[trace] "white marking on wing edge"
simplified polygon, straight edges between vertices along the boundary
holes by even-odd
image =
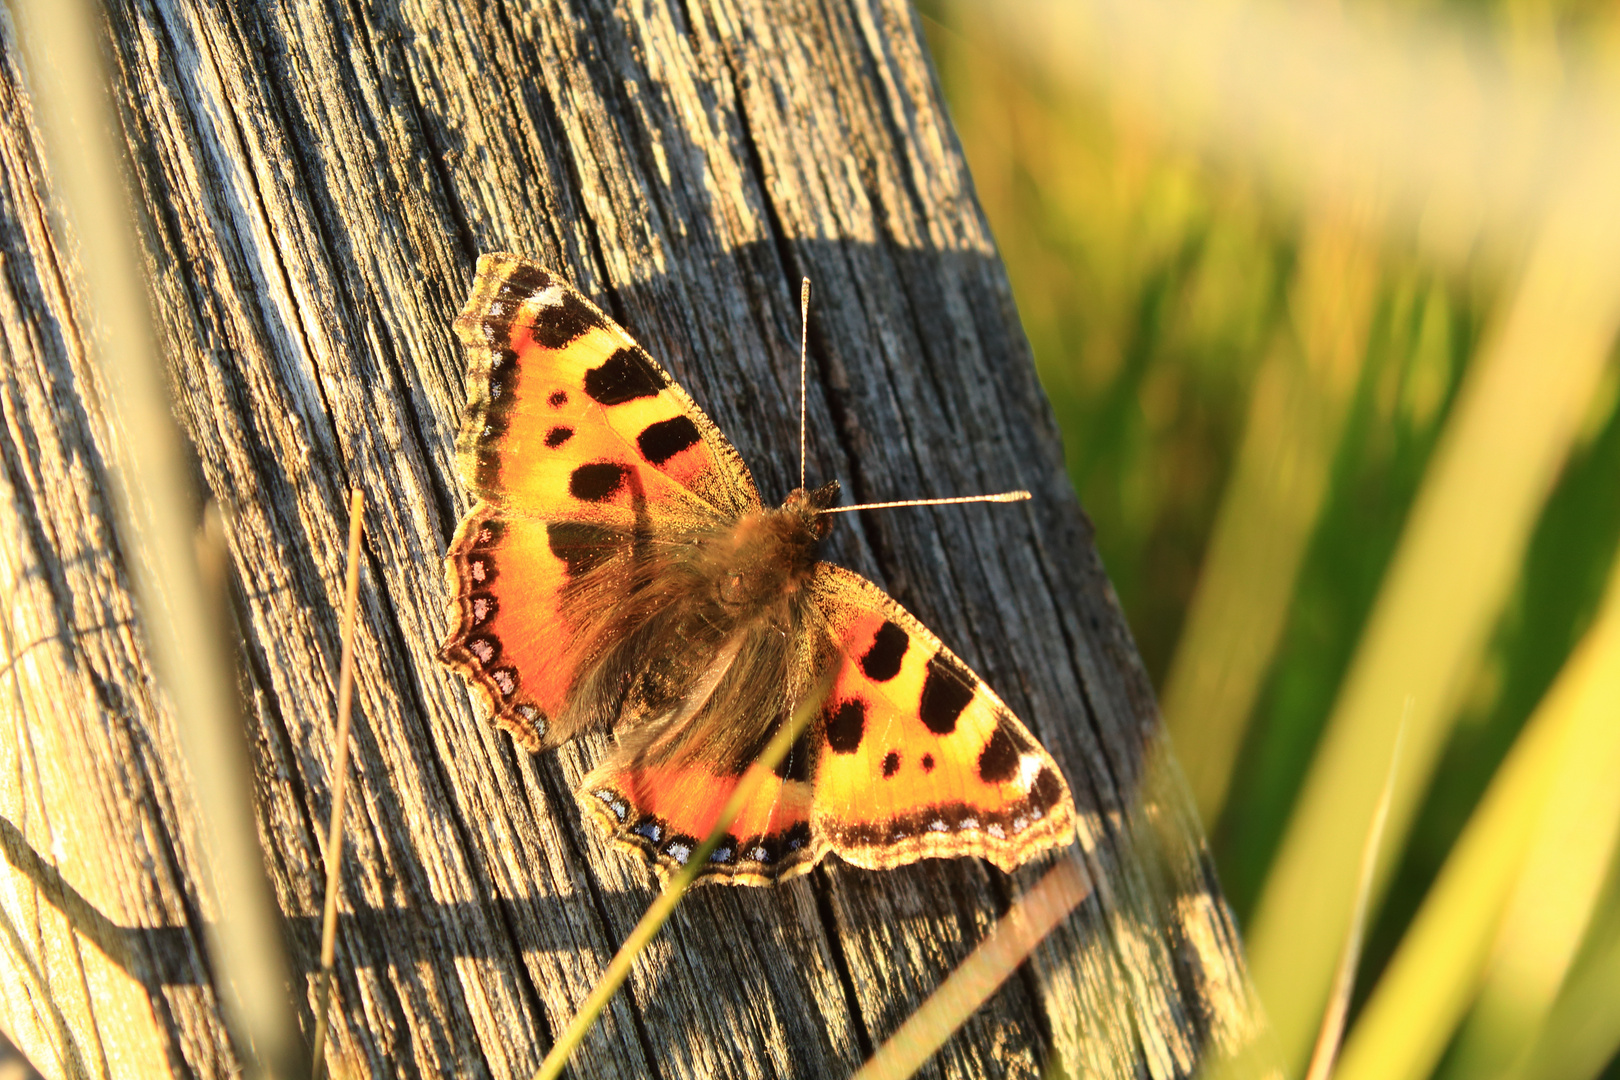
[[[1018,779],[1019,787],[1026,792],[1031,789],[1035,779],[1043,765],[1041,758],[1033,754],[1023,754],[1020,759]]]

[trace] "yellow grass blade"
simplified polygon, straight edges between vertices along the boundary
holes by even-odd
[[[1091,892],[1091,882],[1076,852],[1060,860],[1037,884],[1016,901],[981,943],[853,1076],[852,1080],[902,1080],[918,1070],[970,1016],[988,999],[1062,919]]]
[[[1495,946],[1495,962],[1526,978],[1532,1008],[1542,1016],[1563,976],[1600,885],[1604,862],[1620,824],[1620,618],[1620,574],[1615,573],[1598,620],[1567,663],[1493,779],[1353,1030],[1338,1071],[1339,1080],[1416,1080],[1428,1076],[1477,990]],[[1579,888],[1582,896],[1549,895],[1529,899],[1525,893],[1553,893],[1566,884]],[[1586,905],[1579,918],[1562,909],[1573,899]]]
[[[1354,894],[1355,852],[1371,815],[1403,698],[1412,697],[1409,750],[1390,815],[1391,848],[1398,850],[1450,727],[1455,687],[1475,663],[1518,568],[1527,538],[1602,372],[1620,312],[1615,251],[1592,245],[1604,235],[1572,214],[1550,225],[1504,319],[1473,364],[1420,491],[1257,907],[1249,935],[1252,971],[1288,1061],[1303,1060],[1327,995],[1338,941],[1342,940]]]
[[[1563,766],[1501,921],[1482,988],[1452,1051],[1452,1077],[1496,1076],[1527,1051],[1548,1018],[1599,903],[1606,869],[1620,842],[1620,696],[1614,673],[1620,670],[1620,638],[1611,621],[1606,640],[1589,646],[1604,653],[1608,688],[1589,686],[1586,708],[1606,707],[1608,727]]]
[[[1378,269],[1359,226],[1366,213],[1344,213],[1318,220],[1308,235],[1291,301],[1292,333],[1276,346],[1257,374],[1238,459],[1226,490],[1161,699],[1166,725],[1203,820],[1212,825],[1218,819],[1250,713],[1284,625],[1297,572],[1321,508],[1347,408],[1364,360]]]
[[[1620,860],[1616,861],[1607,908],[1593,938],[1583,946],[1583,955],[1562,990],[1535,1042],[1503,1080],[1593,1080],[1620,1052]]]

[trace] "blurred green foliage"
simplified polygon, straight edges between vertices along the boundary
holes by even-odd
[[[1149,671],[1162,686],[1243,431],[1255,375],[1268,349],[1290,332],[1288,298],[1306,221],[1247,182],[1167,146],[1147,124],[1108,105],[1058,96],[941,9],[924,7],[940,77],[1010,278],[1045,387],[1064,433],[1068,467]],[[1498,299],[1500,266],[1450,276],[1426,267],[1408,251],[1386,243],[1360,377],[1280,642],[1253,710],[1224,812],[1209,828],[1223,886],[1241,922],[1251,911],[1452,402]],[[1459,718],[1375,922],[1358,984],[1357,1005],[1390,956],[1492,775],[1595,613],[1620,540],[1620,368],[1613,366],[1534,534],[1513,596],[1477,672],[1457,693]],[[1503,3],[1493,17],[1530,46],[1613,22],[1606,8]],[[1616,919],[1612,902],[1599,925]]]

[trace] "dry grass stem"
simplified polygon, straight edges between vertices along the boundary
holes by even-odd
[[[1363,946],[1369,903],[1405,735],[1406,716],[1412,705],[1409,698],[1390,758],[1383,788],[1362,851],[1355,903],[1328,1004],[1306,1074],[1306,1080],[1329,1080],[1340,1047]]]
[[[29,50],[53,177],[76,234],[90,318],[85,346],[108,378],[107,406],[119,441],[114,499],[120,541],[140,599],[141,625],[176,719],[212,883],[210,948],[218,990],[227,1005],[247,1076],[291,1077],[307,1073],[307,1061],[288,999],[279,910],[264,868],[252,796],[254,770],[239,711],[235,641],[226,601],[228,556],[218,513],[213,514],[200,544],[196,531],[199,507],[189,448],[174,419],[167,372],[154,332],[137,229],[130,216],[121,124],[108,90],[102,9],[86,0],[18,4],[20,35]],[[198,556],[215,564],[209,582]]]
[[[325,1048],[328,1032],[330,990],[335,958],[336,917],[341,887],[342,823],[345,803],[352,706],[354,637],[360,572],[360,548],[364,525],[364,501],[362,489],[356,487],[351,494],[346,586],[342,628],[342,647],[338,699],[338,721],[335,745],[332,804],[326,851],[326,877],[322,917],[321,962],[316,999],[316,1025],[313,1049],[312,1077],[321,1080],[326,1075]]]
[[[988,999],[1041,942],[1091,891],[1091,882],[1075,847],[1007,911],[984,941],[948,977],[856,1073],[854,1080],[901,1080],[917,1071],[971,1015]]]
[[[786,757],[797,737],[815,716],[833,685],[836,668],[825,675],[799,705],[736,786],[707,837],[693,851],[684,868],[669,881],[619,949],[581,1007],[543,1061],[534,1080],[552,1080],[561,1074],[573,1053],[630,972],[634,962],[671,915],[760,783]]]

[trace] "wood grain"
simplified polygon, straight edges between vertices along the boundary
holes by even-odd
[[[1250,1044],[1258,1027],[1238,942],[1173,767],[1157,763],[1152,695],[1063,470],[1061,447],[911,10],[896,0],[534,3],[233,4],[217,0],[111,0],[116,79],[146,230],[155,310],[201,478],[227,510],[263,850],[283,908],[302,1021],[309,1032],[335,716],[346,492],[363,485],[370,509],[357,652],[355,763],[339,931],[335,1066],[370,1075],[528,1076],[652,896],[653,878],[584,828],[570,790],[608,747],[600,736],[533,758],[474,716],[464,685],[433,658],[447,627],[441,553],[468,501],[452,470],[465,366],[449,330],[481,250],[518,250],[563,271],[657,355],[739,447],[768,499],[797,482],[797,281],[813,278],[809,472],[868,500],[1030,488],[1032,504],[854,514],[835,533],[832,556],[880,582],[983,674],[1055,754],[1080,801],[1094,894],[924,1070],[932,1076],[1038,1076],[1053,1053],[1071,1073],[1115,1077],[1187,1075],[1213,1054]],[[5,350],[0,566],[7,594],[0,783],[0,1024],[47,1075],[225,1075],[233,1065],[202,942],[210,916],[184,767],[145,653],[105,494],[118,432],[80,341],[72,242],[57,220],[13,30],[0,37],[0,338]],[[870,874],[832,861],[778,889],[700,888],[683,906],[574,1060],[580,1076],[831,1076],[849,1072],[935,988],[1042,866],[1009,876],[967,859]]]

